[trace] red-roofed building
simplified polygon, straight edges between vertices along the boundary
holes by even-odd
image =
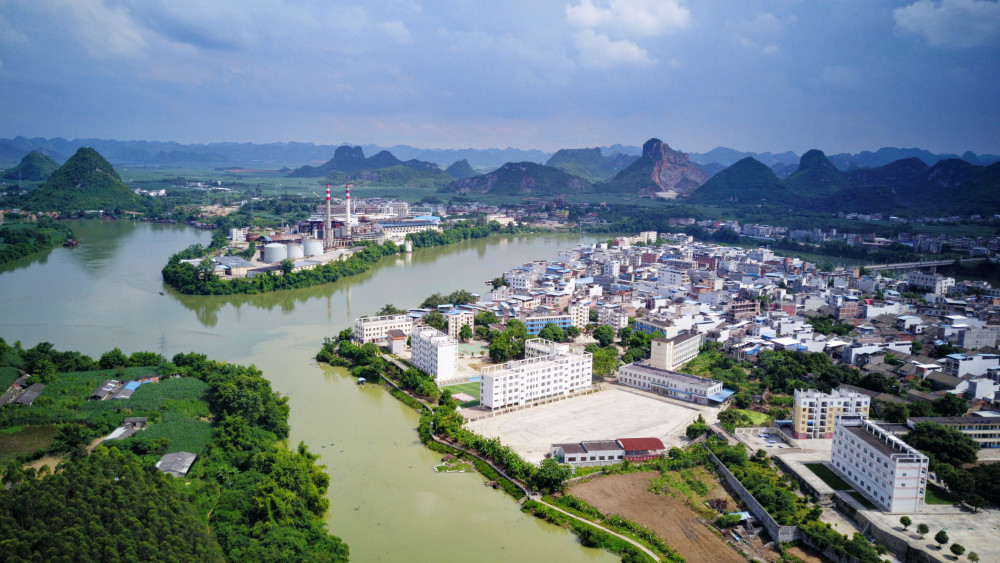
[[[665,447],[661,440],[657,438],[620,438],[616,441],[622,446],[625,451],[625,459],[631,461],[645,461],[657,458],[661,456]]]

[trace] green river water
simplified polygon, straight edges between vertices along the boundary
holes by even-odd
[[[351,325],[356,316],[373,313],[388,302],[402,308],[417,306],[427,295],[463,289],[485,291],[485,282],[513,266],[538,258],[554,258],[557,250],[597,239],[589,236],[521,236],[472,241],[417,252],[385,261],[361,275],[324,286],[255,296],[203,297],[177,295],[164,285],[158,272],[170,254],[196,242],[208,244],[209,233],[180,226],[89,221],[71,224],[81,245],[74,249],[59,249],[0,268],[0,337],[30,347],[42,341],[52,342],[58,350],[78,350],[94,357],[118,345],[127,355],[138,350],[159,351],[164,338],[168,354],[193,351],[221,360],[258,366],[277,391],[290,397],[291,445],[303,441],[321,457],[331,477],[329,529],[349,544],[353,561],[483,562],[518,561],[617,561],[609,552],[581,547],[573,534],[523,514],[509,496],[484,486],[479,474],[437,474],[432,470],[439,457],[417,442],[417,414],[376,386],[358,387],[345,370],[317,365],[313,358],[324,339]]]

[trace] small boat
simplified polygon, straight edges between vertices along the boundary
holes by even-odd
[[[367,380],[363,377],[359,377],[357,383],[359,385],[363,385],[366,381]]]
[[[75,239],[69,238],[71,239],[67,239],[64,243],[64,247],[71,248],[73,248],[79,245],[79,241]]]

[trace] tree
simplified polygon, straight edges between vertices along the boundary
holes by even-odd
[[[444,317],[443,314],[435,310],[424,316],[423,319],[429,326],[442,331],[446,328],[447,322]]]
[[[921,342],[917,340],[913,340],[911,344],[911,353],[916,354],[921,351],[922,351],[924,347],[922,343]]]
[[[464,342],[467,341],[473,337],[473,331],[469,324],[463,324],[460,330],[459,335],[460,339]]]
[[[921,540],[929,531],[929,527],[928,525],[924,523],[920,523],[917,527],[917,532],[919,535]]]
[[[968,409],[968,405],[966,401],[957,395],[950,393],[946,393],[945,395],[931,402],[932,407],[937,414],[944,417],[963,416]]]
[[[955,543],[950,546],[950,550],[957,558],[961,556],[965,551],[965,547],[957,543]]]
[[[385,304],[376,314],[376,316],[394,315],[406,313],[406,311],[399,309],[392,304]]]
[[[976,563],[980,561],[980,557],[977,552],[969,552],[967,557],[970,562]]]
[[[490,311],[484,311],[475,315],[474,319],[474,323],[477,327],[480,326],[486,326],[497,323],[498,319],[494,313]]]
[[[200,280],[207,282],[212,280],[216,277],[214,273],[216,265],[214,261],[209,257],[205,257],[199,264],[197,268],[197,272]]]
[[[541,338],[555,342],[562,342],[565,338],[564,332],[559,326],[554,323],[547,323],[540,331],[538,335]]]
[[[283,275],[291,274],[294,268],[294,264],[292,260],[288,258],[282,259],[279,264],[280,268]]]
[[[506,362],[513,358],[515,351],[514,337],[507,332],[503,332],[494,337],[489,346],[489,355],[492,361],[498,363]]]
[[[917,424],[907,436],[905,441],[912,446],[930,457],[932,466],[936,468],[937,464],[947,464],[958,467],[966,463],[972,463],[976,461],[979,448],[975,441],[970,437],[957,429],[930,422],[922,422]]]
[[[905,532],[912,523],[912,521],[910,517],[903,515],[899,520],[903,526]]]
[[[113,369],[119,367],[124,367],[129,365],[129,358],[117,347],[112,350],[103,354],[99,360],[99,365],[101,369]]]
[[[554,458],[546,458],[541,464],[538,470],[530,480],[530,484],[534,489],[546,492],[554,492],[562,489],[564,481],[570,477],[572,473],[572,469],[567,465],[562,465]]]
[[[890,423],[905,423],[908,416],[908,410],[906,404],[902,403],[888,403],[882,411],[881,415],[883,420]]]
[[[602,325],[595,329],[593,335],[596,340],[600,343],[601,347],[606,347],[613,343],[615,336],[614,331],[609,325]]]
[[[939,530],[934,537],[934,541],[939,544],[939,549],[943,549],[943,545],[947,544],[949,541],[949,537],[945,530]]]
[[[570,326],[564,331],[565,335],[568,339],[573,340],[578,337],[579,337],[581,333],[580,329],[575,326]]]

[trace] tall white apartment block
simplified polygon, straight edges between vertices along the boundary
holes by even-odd
[[[801,390],[795,389],[793,397],[793,434],[796,439],[804,439],[813,438],[828,439],[833,437],[836,418],[841,415],[860,415],[868,418],[870,407],[871,398],[860,393],[848,391],[834,390],[829,394],[814,390]]]
[[[475,312],[469,310],[459,309],[453,309],[447,312],[445,316],[448,324],[448,335],[452,338],[458,340],[462,326],[467,324],[473,329],[474,323]]]
[[[431,376],[436,380],[448,380],[456,377],[456,359],[458,342],[453,338],[433,328],[428,327],[414,331],[411,336],[412,363],[419,369]]]
[[[481,403],[485,408],[494,409],[523,405],[542,399],[564,397],[573,392],[589,388],[592,384],[592,355],[586,352],[578,353],[572,351],[568,346],[541,339],[530,339],[525,344],[526,359],[484,367],[481,371]]]
[[[572,324],[577,328],[582,330],[590,323],[590,311],[589,302],[581,302],[568,305],[568,313],[572,318]]]
[[[858,415],[846,415],[838,418],[835,427],[830,466],[882,510],[892,513],[909,513],[921,511],[924,506],[929,460],[926,456],[876,424]]]
[[[620,329],[628,326],[628,316],[624,308],[618,304],[610,304],[598,303],[597,309],[598,313],[598,325],[607,325],[614,329],[616,332]]]
[[[916,271],[912,271],[907,274],[907,284],[912,288],[922,288],[930,290],[933,294],[945,294],[951,289],[955,287],[956,281],[954,278],[942,276],[941,274],[929,274]]]
[[[354,327],[354,340],[362,344],[384,340],[388,331],[394,329],[400,330],[406,334],[410,334],[413,327],[413,320],[408,314],[400,314],[398,315],[389,315],[373,317],[362,317],[355,320]]]
[[[651,341],[651,357],[648,363],[653,367],[665,370],[675,370],[698,355],[703,337],[701,333],[696,332],[692,334],[684,334],[671,338],[656,338]]]

